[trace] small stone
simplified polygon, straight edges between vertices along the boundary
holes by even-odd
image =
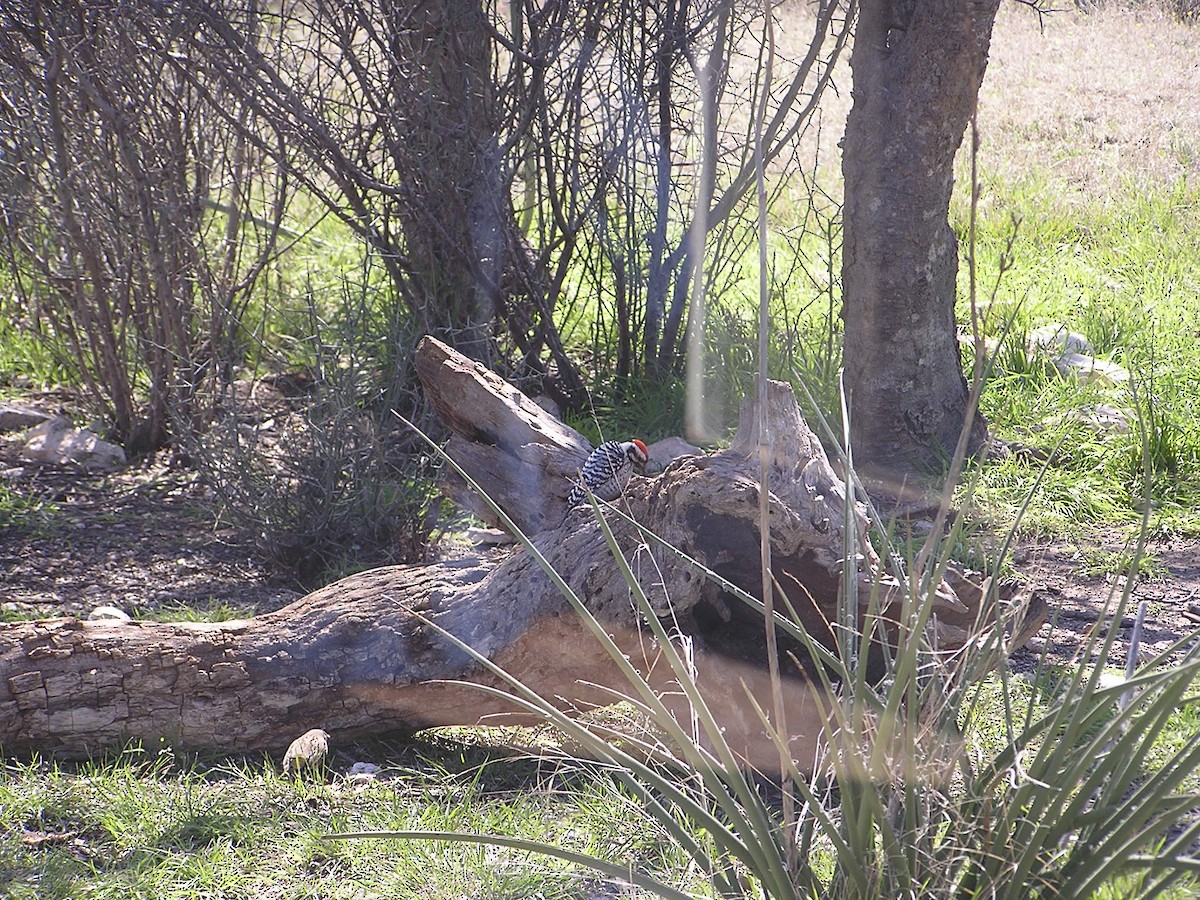
[[[1025,643],[1024,649],[1033,654],[1038,655],[1044,652],[1047,643],[1043,637],[1033,637]]]
[[[360,761],[353,764],[347,773],[347,781],[352,784],[357,785],[366,784],[377,780],[378,776],[381,771],[381,767],[373,763]]]
[[[541,408],[556,418],[561,419],[562,415],[560,407],[553,399],[546,395],[540,395],[537,397],[533,398],[535,403]]]
[[[105,605],[94,608],[87,617],[87,621],[98,622],[125,623],[132,622],[131,616],[121,609],[117,607],[109,605]]]
[[[1122,434],[1131,432],[1133,424],[1136,420],[1136,413],[1130,409],[1106,403],[1102,403],[1067,411],[1061,415],[1048,418],[1044,422],[1049,428],[1065,422],[1074,422],[1090,426],[1101,436],[1108,434]]]
[[[283,772],[297,773],[303,770],[317,770],[322,767],[328,755],[330,737],[328,733],[320,729],[311,729],[294,740],[289,746],[283,758]]]
[[[1118,687],[1126,683],[1127,679],[1123,673],[1112,671],[1104,671],[1099,676],[1097,680],[1098,686],[1103,689]]]
[[[1082,334],[1070,331],[1066,325],[1055,323],[1030,330],[1027,340],[1027,345],[1032,350],[1039,350],[1059,356],[1070,354],[1095,354],[1095,349],[1088,339]]]
[[[489,546],[496,546],[516,543],[515,537],[499,529],[471,527],[466,530],[466,538],[472,545]]]
[[[1117,386],[1129,380],[1129,372],[1121,366],[1095,357],[1095,349],[1084,335],[1069,330],[1064,324],[1052,324],[1033,329],[1027,336],[1027,350],[1032,355],[1043,354],[1049,357],[1060,374],[1065,377],[1075,377],[1088,382],[1095,381]]]
[[[1118,385],[1127,382],[1131,374],[1122,366],[1087,354],[1075,353],[1065,353],[1053,361],[1057,369],[1065,376],[1074,376],[1086,382],[1098,382],[1110,385]]]

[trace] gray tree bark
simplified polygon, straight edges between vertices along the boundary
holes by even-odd
[[[566,711],[611,703],[612,691],[630,692],[623,675],[532,555],[521,548],[496,558],[473,558],[421,567],[387,567],[354,575],[314,592],[279,611],[247,620],[209,624],[93,623],[66,619],[0,625],[0,747],[84,756],[134,740],[223,752],[282,751],[297,734],[317,726],[339,739],[388,730],[514,720],[514,706],[471,685],[501,686],[498,679],[432,626],[444,629]],[[418,349],[419,369],[433,403],[455,435],[450,450],[534,536],[534,543],[628,657],[683,718],[688,710],[609,550],[592,508],[576,508],[558,528],[570,480],[537,472],[562,471],[587,451],[582,439],[477,364],[428,337]],[[608,512],[615,537],[657,615],[692,646],[698,683],[731,742],[753,766],[771,766],[777,755],[747,700],[747,690],[770,709],[762,616],[667,550],[646,543],[637,528]],[[769,502],[774,573],[809,632],[830,645],[842,573],[843,486],[800,415],[789,386],[772,383],[769,398],[773,434]],[[747,402],[736,441],[723,452],[677,460],[656,478],[635,478],[620,501],[634,519],[753,595],[758,591],[757,415]],[[810,760],[826,717],[802,645],[784,642],[784,690],[797,759]],[[963,647],[982,611],[982,593],[944,587],[936,605],[942,648]],[[855,572],[866,598],[871,582],[888,583],[869,544],[862,542]],[[851,527],[863,533],[867,521],[857,512]]]
[[[491,68],[491,40],[486,12],[479,0],[389,0],[382,8],[393,51],[412,77],[392,84],[398,135],[396,172],[407,200],[398,204],[397,211],[422,321],[473,359],[488,360],[491,325],[498,312],[507,213],[497,140],[497,106]]]
[[[862,0],[851,58],[853,105],[847,121],[843,157],[845,188],[843,265],[846,380],[856,461],[873,475],[897,479],[936,472],[953,452],[964,424],[968,398],[954,316],[958,264],[956,239],[948,221],[955,156],[974,108],[987,63],[991,32],[1000,0]],[[967,449],[976,451],[986,438],[986,422],[976,415]]]

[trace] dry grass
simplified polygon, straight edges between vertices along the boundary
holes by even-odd
[[[1150,1],[1131,7],[1109,2],[1090,12],[1069,9],[1040,16],[1019,3],[1003,3],[994,31],[989,67],[980,95],[981,169],[990,176],[1012,182],[1031,172],[1065,196],[1105,196],[1131,186],[1170,185],[1185,177],[1200,178],[1200,25],[1183,23],[1165,6]],[[840,166],[837,147],[850,105],[848,51],[837,71],[835,92],[827,93],[822,104],[821,166],[835,173]],[[797,58],[811,32],[812,13],[804,2],[793,0],[783,7],[777,36],[782,52]]]
[[[996,25],[989,68],[981,93],[980,122],[983,139],[981,165],[988,173],[1012,181],[1034,170],[1067,195],[1106,196],[1122,188],[1174,184],[1183,178],[1200,176],[1200,27],[1181,23],[1167,9],[1144,3],[1133,9],[1110,3],[1091,13],[1063,11],[1040,18],[1029,9],[1017,4],[1004,4]]]

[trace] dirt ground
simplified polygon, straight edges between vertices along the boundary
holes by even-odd
[[[218,610],[224,615],[249,615],[279,608],[303,594],[299,585],[263,564],[254,547],[238,540],[230,529],[213,526],[212,500],[193,473],[161,459],[106,476],[25,464],[18,458],[19,435],[0,436],[0,476],[11,492],[45,504],[47,512],[30,512],[0,523],[0,619],[88,615],[100,606],[113,606],[134,617],[178,617],[189,609]],[[1114,530],[1100,533],[1090,542],[1021,545],[1014,553],[1015,568],[1024,588],[1047,602],[1050,620],[1012,660],[1015,669],[1034,668],[1042,652],[1054,663],[1069,663],[1091,629],[1112,627],[1115,607],[1125,585],[1124,578],[1084,573],[1082,560],[1098,547],[1115,553],[1123,548],[1123,537]],[[1123,665],[1137,601],[1146,600],[1149,606],[1142,639],[1142,659],[1162,651],[1200,626],[1200,539],[1175,537],[1150,543],[1146,549],[1159,563],[1132,585],[1132,600],[1120,622],[1109,665]]]
[[[231,529],[213,526],[212,500],[192,472],[171,469],[165,460],[147,463],[108,476],[24,464],[18,459],[19,441],[11,436],[0,436],[0,477],[7,488],[20,496],[45,503],[45,512],[30,512],[6,522],[0,512],[0,619],[67,616],[86,617],[98,607],[113,606],[136,618],[176,615],[187,609],[210,610],[222,608],[247,615],[279,608],[302,594],[298,586],[264,566],[254,548],[238,541]]]
[[[1082,561],[1090,548],[1118,552],[1126,546],[1123,536],[1107,531],[1088,542],[1020,545],[1015,554],[1016,570],[1028,590],[1043,598],[1049,608],[1049,620],[1031,642],[1011,659],[1017,670],[1033,669],[1043,652],[1051,663],[1067,664],[1079,658],[1079,647],[1097,627],[1103,636],[1115,624],[1117,632],[1108,664],[1123,668],[1139,602],[1146,601],[1147,609],[1141,637],[1139,658],[1142,663],[1165,651],[1200,627],[1200,539],[1179,537],[1149,542],[1145,550],[1159,562],[1153,577],[1139,576],[1130,587],[1130,597],[1120,621],[1114,616],[1127,583],[1124,576],[1084,574]]]

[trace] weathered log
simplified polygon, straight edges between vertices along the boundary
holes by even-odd
[[[477,559],[424,567],[385,567],[344,579],[273,613],[246,620],[212,624],[110,624],[64,619],[8,625],[2,633],[4,676],[0,681],[0,737],[6,750],[36,749],[76,754],[117,746],[130,738],[224,751],[279,750],[301,731],[315,724],[340,737],[379,730],[473,723],[513,708],[475,689],[437,681],[461,678],[498,686],[497,678],[483,676],[469,657],[413,614],[449,631],[545,695],[584,704],[612,702],[586,684],[620,684],[613,663],[583,631],[557,593],[547,589],[524,554],[492,569]]]
[[[387,730],[513,719],[514,706],[465,683],[498,686],[499,680],[427,623],[444,629],[566,710],[609,704],[614,691],[629,691],[618,668],[587,630],[532,555],[519,548],[498,559],[473,559],[422,567],[388,567],[350,576],[273,613],[246,620],[212,624],[114,624],[58,620],[0,626],[0,747],[83,755],[118,746],[130,739],[224,752],[280,751],[300,732],[319,726],[338,739]],[[534,537],[540,551],[657,690],[683,703],[615,564],[590,506],[571,511],[562,527],[542,528],[560,522],[573,468],[587,453],[587,443],[491,374],[428,338],[418,352],[418,366],[430,399],[454,434],[450,452]],[[775,754],[746,698],[747,689],[768,709],[762,618],[670,552],[651,545],[626,521],[608,513],[611,528],[656,613],[691,641],[698,681],[731,742],[755,765],[769,765]],[[769,395],[772,428],[769,511],[774,574],[811,633],[832,644],[831,629],[843,570],[843,488],[785,385],[772,385]],[[655,478],[634,478],[620,503],[632,518],[752,595],[758,593],[758,507],[756,414],[747,402],[736,441],[724,452],[678,460]],[[811,759],[825,716],[807,675],[804,648],[785,643],[785,693],[796,758]],[[865,589],[884,577],[869,543],[860,539],[855,573]],[[963,606],[947,586],[938,612],[969,624],[980,610]],[[856,509],[850,527],[864,533],[867,522]]]
[[[77,757],[120,746],[132,739],[151,745],[162,739],[179,748],[228,752],[281,751],[296,734],[318,725],[339,740],[393,729],[416,730],[437,725],[530,722],[509,704],[459,680],[501,688],[502,683],[413,613],[455,635],[564,710],[576,712],[613,703],[613,691],[631,691],[615,663],[588,632],[529,555],[520,552],[494,567],[478,559],[423,567],[386,567],[343,579],[278,611],[247,620],[212,624],[113,624],[64,619],[6,625],[0,632],[0,744],[6,752],[35,750]],[[761,766],[770,762],[742,682],[766,705],[770,698],[760,665],[715,657],[700,644],[695,653],[698,680],[733,744]],[[674,694],[680,716],[687,712],[651,635],[635,626],[626,601],[621,620],[607,622],[607,630],[623,652],[662,694]],[[824,721],[805,685],[792,679],[787,688],[792,726],[815,737]],[[591,554],[592,564],[571,569],[574,584],[610,589],[596,568],[601,554]]]
[[[452,435],[445,449],[508,513],[522,531],[530,535],[561,522],[566,498],[581,466],[591,449],[584,437],[551,415],[496,374],[435,339],[427,337],[421,341],[416,356],[416,368],[432,407]],[[446,485],[454,499],[483,518],[494,522],[490,508],[460,480],[451,476]]]

